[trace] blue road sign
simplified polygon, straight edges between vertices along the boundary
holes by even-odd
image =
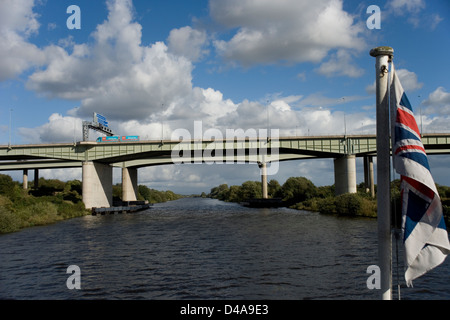
[[[93,120],[95,121],[96,119],[98,123],[104,125],[102,126],[108,127],[108,122],[106,121],[106,117],[103,116],[103,115],[96,113],[94,113],[94,118],[97,118]]]

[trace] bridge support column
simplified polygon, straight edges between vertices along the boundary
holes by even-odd
[[[357,193],[356,184],[356,158],[353,154],[334,159],[335,183],[335,194],[339,195],[347,193]]]
[[[95,207],[112,207],[112,166],[90,161],[89,161],[87,162],[83,162],[82,167],[82,197],[86,208],[91,209]]]
[[[122,201],[135,201],[137,200],[138,190],[138,173],[136,168],[122,168]]]
[[[28,169],[24,169],[23,172],[23,189],[26,190],[28,189]]]
[[[34,189],[38,189],[39,185],[39,171],[38,169],[34,169]]]
[[[268,192],[267,173],[267,166],[266,162],[260,162],[258,163],[260,170],[261,168],[261,174],[262,192],[262,198],[264,199],[268,199]]]
[[[376,197],[375,196],[374,181],[373,160],[373,156],[365,156],[364,159],[364,172],[365,180],[366,192],[371,194],[372,198]]]

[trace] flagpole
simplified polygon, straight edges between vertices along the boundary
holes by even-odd
[[[389,63],[393,56],[393,49],[390,47],[378,47],[370,50],[370,55],[376,58],[376,105],[377,167],[377,210],[378,232],[378,252],[380,275],[381,294],[383,300],[392,300],[392,248],[391,225],[390,202],[390,132],[388,87]]]

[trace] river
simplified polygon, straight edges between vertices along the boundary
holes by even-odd
[[[373,219],[359,219],[341,218],[285,208],[273,209],[253,209],[212,199],[187,198],[156,205],[140,213],[90,216],[72,219],[48,226],[30,228],[14,233],[0,236],[0,299],[144,299],[153,300],[214,299],[291,300],[314,299],[379,299],[379,290],[367,288],[368,266],[377,264],[377,222]],[[414,288],[406,288],[402,280],[402,299],[450,299],[450,261],[445,263],[414,282]],[[71,264],[79,267],[81,289],[69,290],[65,282],[73,275],[66,270]]]

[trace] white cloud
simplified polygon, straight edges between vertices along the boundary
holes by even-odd
[[[149,119],[151,115],[164,110],[170,105],[177,102],[192,92],[192,65],[190,61],[183,57],[176,56],[169,53],[166,45],[159,41],[148,47],[141,45],[141,26],[133,21],[131,1],[127,0],[107,1],[109,13],[107,20],[98,26],[92,36],[95,40],[93,44],[87,44],[73,45],[71,54],[60,46],[50,46],[46,50],[51,57],[46,68],[36,72],[31,75],[27,84],[28,88],[52,97],[81,100],[81,105],[76,113],[80,116],[88,116],[94,111],[107,114],[111,120],[118,119],[130,120],[135,119]]]
[[[202,119],[213,126],[217,119],[236,109],[236,105],[229,100],[223,99],[222,93],[211,88],[206,89],[193,87],[192,82],[193,65],[190,59],[199,59],[203,53],[202,46],[207,41],[206,33],[188,27],[172,30],[168,39],[170,48],[162,42],[157,42],[146,47],[141,44],[141,26],[133,20],[131,1],[125,0],[107,1],[109,13],[107,20],[98,26],[92,36],[95,42],[87,44],[74,44],[72,37],[59,42],[60,46],[53,45],[45,48],[48,64],[44,69],[35,72],[30,76],[27,84],[28,88],[48,96],[81,101],[81,105],[76,109],[70,111],[71,116],[88,117],[95,111],[106,115],[110,121],[116,121],[116,128],[128,130],[127,125],[137,120],[145,125],[134,127],[139,132],[151,122],[165,122],[164,132],[171,128],[176,128],[186,122]],[[148,131],[143,136],[149,136]]]
[[[450,131],[449,125],[450,119],[450,115],[432,115],[428,114],[420,115],[418,112],[416,115],[416,121],[418,125],[421,132],[424,133],[449,133]]]
[[[328,76],[346,76],[350,77],[355,78],[362,76],[364,72],[364,70],[356,66],[353,60],[351,53],[347,50],[341,50],[343,49],[337,51],[337,53],[333,54],[330,59],[326,62],[322,63],[317,70],[318,73]]]
[[[314,1],[286,0],[280,1],[262,0],[257,2],[250,0],[210,0],[210,12],[213,20],[230,29],[239,28],[230,41],[218,40],[214,42],[217,51],[228,61],[236,61],[245,66],[261,63],[266,64],[282,62],[294,63],[299,62],[319,62],[327,55],[330,50],[343,48],[347,49],[360,50],[364,49],[365,43],[359,36],[363,29],[361,25],[355,24],[353,17],[343,10],[343,4],[341,0],[326,0]]]
[[[387,3],[388,8],[392,9],[395,13],[399,14],[412,13],[416,13],[425,8],[425,4],[424,0],[393,0]]]
[[[225,165],[187,164],[181,165],[167,165],[155,167],[139,168],[139,179],[138,183],[146,185],[150,188],[154,188],[160,190],[171,190],[178,193],[187,194],[199,194],[204,191],[207,192],[217,184],[227,183],[233,175],[231,173],[239,171],[241,178],[246,176],[242,169],[240,171],[235,165],[227,166]],[[255,173],[259,172],[256,165]],[[240,185],[243,181],[238,179]],[[219,165],[222,170],[217,170]]]
[[[430,19],[430,29],[433,30],[435,29],[440,22],[444,20],[439,14],[433,14]]]
[[[118,134],[140,135],[142,140],[169,139],[173,130],[183,127],[193,133],[194,121],[202,120],[204,129],[217,128],[225,134],[226,129],[245,129],[285,128],[279,134],[308,134],[308,129],[316,134],[329,134],[335,129],[342,133],[343,114],[326,110],[298,109],[306,104],[324,107],[341,103],[338,99],[315,96],[310,96],[302,100],[302,96],[274,97],[269,105],[247,100],[237,103],[225,98],[221,92],[212,88],[200,88],[192,86],[192,75],[193,65],[190,59],[199,58],[201,53],[200,49],[205,42],[205,34],[188,27],[173,30],[168,39],[169,47],[160,41],[145,47],[141,42],[141,26],[133,20],[131,1],[127,0],[107,1],[109,16],[91,35],[94,41],[86,44],[75,44],[72,38],[68,38],[56,45],[45,47],[47,66],[29,76],[28,88],[49,96],[81,101],[81,106],[70,111],[66,117],[59,114],[53,114],[47,123],[35,128],[21,128],[19,132],[25,141],[34,143],[72,141],[74,133],[78,141],[81,134],[81,118],[89,118],[94,110],[107,116],[111,127]],[[296,13],[301,7],[310,13],[316,10],[319,20],[330,16],[337,24],[336,29],[346,26],[352,30],[340,36],[345,47],[357,32],[352,23],[352,18],[342,11],[342,3],[338,1],[322,1],[320,7],[286,0],[272,13],[273,3],[268,1],[258,9],[247,1],[237,4],[239,8],[247,6],[240,18],[238,13],[224,18],[223,23],[230,23],[234,17],[239,25],[249,16],[248,26],[264,27],[264,23],[250,14],[260,9],[267,17],[275,17],[268,25],[281,23],[280,28],[286,29],[282,15],[286,14],[290,24],[297,24],[300,17],[290,12],[289,7]],[[324,49],[323,54],[337,44],[328,37],[324,24],[315,25],[307,32],[314,32],[316,41],[313,47],[317,49],[325,42],[332,42]],[[355,128],[349,127],[349,132],[368,120],[359,115],[354,122]],[[335,57],[341,60],[346,60],[342,49]],[[187,51],[188,42],[193,41],[193,52]],[[232,10],[227,4],[212,2],[213,6],[224,6]],[[345,97],[345,101],[352,101],[361,97]],[[72,123],[76,118],[80,124],[74,129]]]
[[[203,56],[210,52],[204,48],[207,42],[207,35],[205,31],[198,30],[194,29],[188,26],[177,29],[172,29],[167,40],[168,44],[169,51],[177,55],[185,57],[191,61],[196,61],[200,60]]]
[[[412,91],[417,90],[423,87],[423,83],[419,82],[416,74],[406,69],[396,69],[396,73],[399,78],[402,85],[405,91]]]
[[[417,75],[413,72],[406,69],[396,69],[395,71],[399,78],[403,88],[406,92],[406,93],[420,89],[423,87],[423,83],[418,81],[418,79]],[[365,91],[369,94],[375,94],[376,90],[376,85],[375,80],[372,84],[367,86]]]
[[[385,12],[387,16],[392,13],[397,16],[401,17],[401,19],[404,19],[415,28],[422,27],[426,27],[431,29],[429,30],[434,30],[438,24],[443,20],[438,14],[422,14],[422,13],[426,6],[426,0],[391,0],[386,3],[386,8]]]
[[[19,135],[28,143],[57,142],[65,142],[80,141],[82,133],[82,120],[78,118],[67,116],[65,117],[58,113],[54,113],[49,118],[47,123],[35,128],[18,128]]]
[[[318,92],[319,93],[313,93],[300,100],[298,104],[300,106],[316,106],[320,107],[335,106],[351,102],[367,99],[369,97],[361,96],[355,96],[329,97],[325,97],[322,93]]]
[[[39,170],[39,177],[43,177],[47,179],[57,179],[63,181],[78,180],[82,181],[82,169],[80,168],[66,168],[62,169],[43,169]]]
[[[371,84],[366,86],[365,91],[366,89],[367,94],[376,94],[376,81],[375,81]]]
[[[2,0],[0,4],[0,82],[17,76],[25,70],[31,67],[42,64],[45,60],[45,54],[36,46],[26,41],[30,36],[38,32],[39,26],[36,14],[33,12],[34,0]]]
[[[37,14],[33,12],[34,0],[2,0],[0,3],[0,30],[7,30],[12,31],[26,35],[26,36],[37,32],[39,28],[39,24],[37,20]]]
[[[437,114],[443,116],[445,115],[450,116],[450,93],[446,92],[444,87],[438,87],[435,91],[430,94],[428,98],[422,104],[427,107],[424,112],[428,114]],[[448,121],[447,126],[448,128]]]

